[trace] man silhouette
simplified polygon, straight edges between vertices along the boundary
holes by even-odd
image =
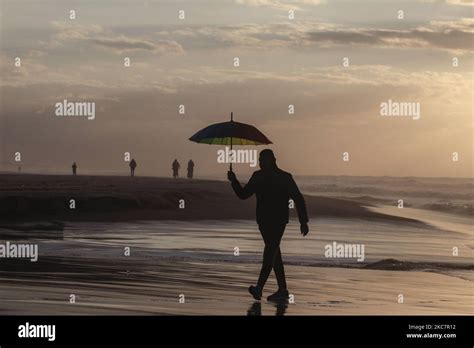
[[[172,163],[173,177],[174,178],[178,178],[179,173],[178,172],[180,168],[180,165],[176,158]]]
[[[131,170],[131,177],[134,177],[136,166],[137,168],[137,164],[135,160],[136,159],[132,159],[129,165]]]
[[[188,163],[187,170],[187,178],[188,178],[192,179],[193,177],[194,166],[195,166],[193,161],[192,160],[191,158]]]
[[[72,167],[73,175],[76,176],[77,172],[77,165],[75,161],[72,165]]]
[[[265,149],[260,152],[259,161],[261,170],[255,171],[247,184],[243,188],[232,171],[228,171],[228,178],[237,196],[242,199],[246,199],[255,194],[257,199],[256,217],[259,228],[265,244],[262,266],[256,286],[250,286],[249,291],[256,300],[260,300],[264,287],[273,267],[277,280],[279,290],[266,298],[270,301],[277,301],[287,300],[289,296],[280,248],[280,244],[286,225],[289,220],[289,198],[294,201],[297,209],[301,233],[304,237],[309,233],[307,212],[304,199],[290,173],[285,172],[277,167],[275,157],[271,149]]]

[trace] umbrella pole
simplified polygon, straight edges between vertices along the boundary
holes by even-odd
[[[232,154],[232,147],[233,139],[231,135],[230,140],[230,148]],[[230,166],[230,170],[232,173],[232,161],[231,159]],[[231,112],[231,122],[233,122],[233,112]],[[233,159],[233,156],[232,157]]]

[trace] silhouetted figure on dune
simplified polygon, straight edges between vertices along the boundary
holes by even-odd
[[[77,174],[77,165],[75,161],[72,165],[72,168],[73,176],[76,176]]]
[[[191,158],[188,163],[187,172],[187,178],[193,179],[191,178],[193,178],[194,166],[195,166],[193,161],[192,160]]]
[[[293,200],[297,208],[301,233],[305,237],[308,233],[308,218],[304,199],[290,173],[285,172],[277,167],[275,156],[269,148],[261,151],[259,161],[261,170],[254,172],[248,183],[243,188],[232,171],[228,171],[228,179],[232,182],[232,187],[239,198],[246,199],[255,194],[257,201],[256,216],[258,225],[265,244],[261,271],[256,286],[250,286],[249,291],[255,299],[260,300],[264,286],[273,267],[278,283],[278,291],[268,297],[268,301],[279,301],[288,300],[289,295],[287,287],[283,263],[280,248],[280,244],[286,225],[289,220],[289,198]]]
[[[178,178],[179,174],[178,171],[179,173],[180,165],[176,158],[172,163],[173,177],[174,178]]]
[[[130,162],[129,167],[130,165],[131,173],[131,177],[134,177],[135,174],[135,170],[137,166],[137,164],[135,160],[136,159],[132,159]]]

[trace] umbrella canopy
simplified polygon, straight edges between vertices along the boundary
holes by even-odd
[[[217,145],[242,145],[258,145],[273,144],[265,135],[252,125],[233,121],[231,113],[231,121],[211,125],[199,131],[190,138],[189,140],[199,143]]]
[[[233,121],[233,113],[231,113],[231,120],[227,122],[219,123],[211,125],[199,131],[190,138],[188,139],[194,142],[213,145],[230,145],[231,151],[233,145],[258,145],[273,144],[263,133],[261,133],[258,129],[251,125]],[[232,161],[230,164],[230,169],[232,172]]]

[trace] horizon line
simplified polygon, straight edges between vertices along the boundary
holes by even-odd
[[[474,177],[463,177],[429,176],[402,176],[380,175],[359,175],[337,174],[291,174],[296,177],[339,177],[382,178],[410,178],[433,179],[474,179]],[[0,175],[31,175],[54,176],[73,176],[72,174],[60,173],[46,173],[28,172],[4,171],[0,171]],[[76,176],[101,176],[105,177],[109,176],[130,177],[130,174],[120,173],[95,173],[85,172]],[[202,177],[190,179],[184,176],[180,177],[180,179],[195,180],[219,180],[210,178],[211,176],[219,174],[204,174]],[[168,178],[173,179],[172,176],[148,175],[135,175],[135,177],[148,178]],[[223,181],[227,181],[227,179],[223,179]]]

